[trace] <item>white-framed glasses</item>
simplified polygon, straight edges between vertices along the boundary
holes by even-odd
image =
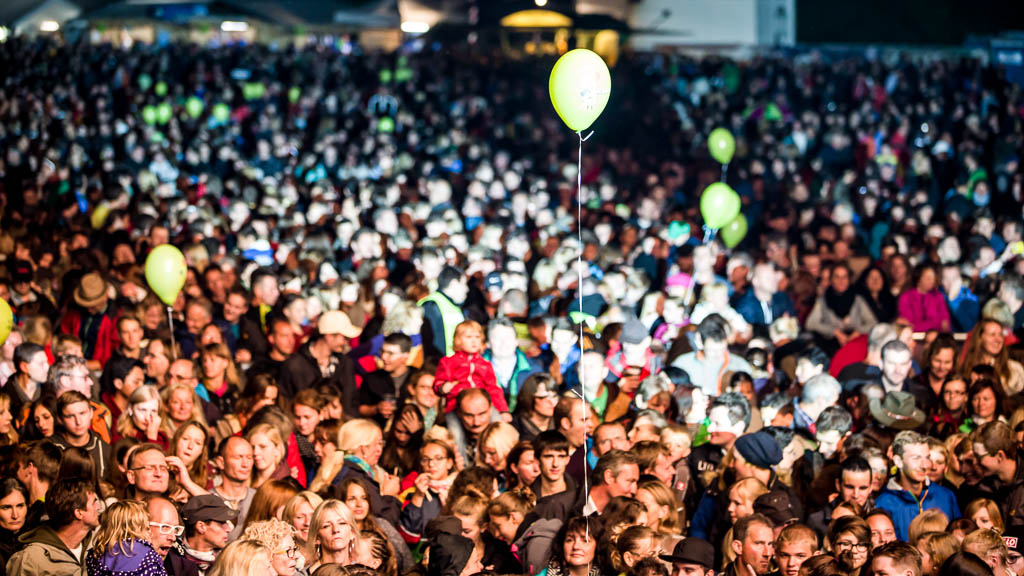
[[[149,522],[150,527],[157,527],[160,533],[166,535],[173,534],[177,537],[182,535],[186,527],[179,525],[173,525],[161,523]]]

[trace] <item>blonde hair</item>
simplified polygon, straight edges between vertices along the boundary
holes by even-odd
[[[218,553],[215,561],[206,576],[267,576],[257,572],[258,567],[259,554],[265,554],[268,559],[272,560],[273,551],[261,542],[254,540],[242,539],[230,543]]]
[[[135,551],[134,546],[135,541],[149,541],[149,515],[145,504],[137,500],[119,500],[109,506],[103,516],[93,542],[93,552],[98,556],[102,556],[107,553],[114,555],[132,556]]]
[[[973,520],[974,515],[984,508],[988,511],[989,517],[995,528],[1001,535],[1005,529],[1004,521],[998,506],[994,501],[986,498],[980,498],[972,501],[966,506],[963,513],[963,517]]]
[[[483,528],[486,523],[490,499],[474,487],[468,487],[468,490],[451,503],[450,510],[451,514],[457,516],[465,516],[474,518],[479,526]]]
[[[52,322],[45,316],[39,315],[33,315],[23,321],[22,334],[25,342],[31,342],[45,347],[49,344],[53,334]]]
[[[663,428],[660,434],[660,442],[669,449],[672,444],[677,443],[687,448],[692,447],[692,439],[690,434],[685,427],[677,424],[671,424]]]
[[[644,490],[649,493],[658,505],[668,507],[669,513],[659,524],[657,532],[662,535],[681,535],[683,523],[680,519],[685,517],[680,508],[681,504],[670,487],[660,480],[654,479],[640,481],[636,491]]]
[[[336,499],[324,500],[314,511],[309,528],[309,537],[306,543],[306,559],[311,565],[319,562],[321,555],[319,539],[319,533],[323,526],[325,513],[333,511],[338,514],[350,527],[353,534],[353,538],[350,548],[353,552],[358,549],[360,542],[360,534],[353,514],[346,504]]]
[[[360,448],[371,444],[375,434],[383,438],[383,434],[378,424],[372,420],[360,418],[347,421],[339,429],[336,445],[337,449],[330,457],[321,464],[319,473],[310,485],[309,490],[316,492],[320,492],[329,485],[341,470],[344,465],[345,454],[351,454]]]
[[[978,555],[982,558],[986,558],[993,553],[998,554],[1004,563],[1008,560],[1009,551],[1001,535],[991,530],[983,529],[977,529],[966,535],[961,544],[961,550],[968,551],[968,546],[979,546],[980,550],[972,552]]]
[[[914,547],[921,535],[930,532],[941,532],[945,531],[949,523],[949,519],[944,513],[937,509],[929,509],[920,513],[911,523],[908,529],[908,542]]]
[[[743,498],[745,502],[752,504],[756,498],[764,494],[768,493],[767,487],[758,479],[752,477],[742,479],[734,483],[730,489],[730,492],[734,490],[739,497]]]
[[[534,493],[527,487],[523,486],[514,490],[502,493],[498,497],[491,500],[486,509],[487,513],[488,519],[495,517],[509,517],[514,513],[518,513],[524,517],[532,510],[536,503],[537,499]]]
[[[929,554],[933,566],[941,566],[947,559],[958,551],[960,546],[955,536],[946,532],[929,532],[921,535],[918,540],[917,546]]]
[[[160,395],[165,409],[162,413],[165,421],[170,421],[170,401],[175,392],[179,390],[186,390],[191,396],[193,405],[189,420],[194,420],[202,423],[204,427],[209,427],[202,408],[202,402],[194,387],[185,383],[177,382],[179,383],[170,384],[163,388]]]
[[[282,515],[282,520],[291,525],[302,503],[308,503],[314,511],[323,501],[323,498],[314,492],[310,491],[303,491],[291,497],[285,505]]]
[[[462,351],[462,338],[465,333],[470,330],[474,330],[478,332],[481,338],[481,341],[485,341],[486,337],[483,327],[478,322],[471,320],[465,320],[457,325],[454,332],[452,346],[455,351]]]
[[[5,393],[0,393],[0,412],[6,410],[10,412],[12,417],[12,424],[10,430],[4,435],[0,437],[0,445],[4,446],[17,444],[19,439],[18,433],[13,423],[18,421],[20,415],[15,414],[11,411],[12,403],[10,396]],[[33,417],[30,413],[29,418]]]
[[[254,437],[261,434],[267,437],[268,440],[275,445],[280,454],[276,467],[286,456],[286,446],[282,438],[278,428],[270,424],[262,423],[254,426],[249,430],[245,436],[246,440],[251,444]],[[260,471],[258,471],[254,465],[252,470],[253,478],[256,479],[260,476]]]
[[[478,442],[478,448],[476,451],[476,459],[477,465],[485,466],[483,459],[483,447],[489,446],[495,449],[501,460],[505,460],[512,449],[519,440],[520,435],[518,430],[510,424],[503,422],[493,422],[486,427],[481,433]]]
[[[166,412],[158,389],[152,385],[141,385],[129,396],[127,409],[120,416],[116,424],[116,431],[119,436],[124,437],[136,437],[136,428],[132,417],[133,409],[136,405],[155,400],[157,404],[158,413],[163,414]]]
[[[282,544],[287,537],[294,537],[291,525],[283,521],[275,519],[271,519],[252,523],[246,526],[243,533],[243,538],[249,540],[255,540],[267,546],[273,552],[280,550]]]

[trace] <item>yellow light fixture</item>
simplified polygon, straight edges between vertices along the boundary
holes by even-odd
[[[503,27],[518,28],[558,28],[571,26],[572,22],[568,16],[554,11],[548,10],[531,9],[517,12],[508,15],[501,19],[500,23]]]

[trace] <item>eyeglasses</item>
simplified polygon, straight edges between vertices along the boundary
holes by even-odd
[[[868,544],[864,543],[857,543],[843,542],[841,541],[836,543],[837,551],[843,552],[847,551],[852,550],[859,552],[866,552],[868,548]]]
[[[174,533],[173,534],[177,537],[182,535],[186,527],[179,525],[173,525],[153,522],[149,522],[150,527],[157,527],[160,533],[165,535]]]
[[[276,551],[274,555],[285,555],[289,558],[295,558],[298,548],[294,546],[283,550]]]
[[[135,471],[145,470],[150,473],[158,473],[156,472],[168,473],[170,468],[166,465],[160,465],[152,464],[154,465],[141,466],[133,468],[132,470]]]
[[[443,463],[449,459],[445,456],[437,457],[433,458],[425,457],[421,458],[420,461],[421,465],[426,466],[437,463]]]

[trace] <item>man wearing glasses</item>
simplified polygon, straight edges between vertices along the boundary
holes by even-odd
[[[165,495],[168,489],[169,477],[169,469],[163,450],[159,445],[152,443],[147,443],[139,446],[129,455],[126,473],[126,478],[129,484],[129,491],[138,499],[143,500],[153,497]]]
[[[238,512],[228,507],[220,497],[213,495],[201,495],[191,498],[181,511],[184,527],[184,538],[176,542],[168,552],[165,563],[168,573],[177,576],[204,576],[215,560],[217,555],[228,543],[230,534],[238,519]],[[173,526],[173,532],[178,533],[179,526]],[[163,531],[164,527],[160,526],[155,529]]]
[[[180,524],[178,512],[174,505],[167,499],[162,497],[154,497],[149,500],[147,506],[150,519],[150,540],[156,551],[161,557],[166,558],[168,554],[184,531],[184,526]],[[166,568],[170,573],[173,567],[167,562]]]

